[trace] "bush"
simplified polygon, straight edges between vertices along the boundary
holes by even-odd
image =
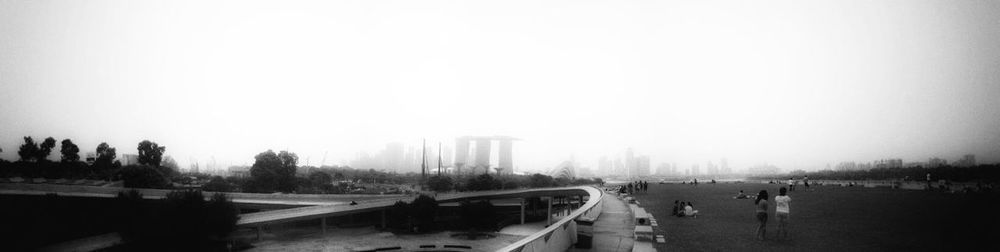
[[[150,166],[142,165],[130,165],[122,168],[118,175],[124,180],[124,186],[130,188],[149,188],[162,189],[169,188],[170,186],[167,179],[158,171]]]
[[[427,232],[433,230],[435,227],[434,222],[438,208],[438,204],[435,198],[425,195],[420,195],[411,203],[410,210],[417,232]]]
[[[550,176],[539,174],[534,174],[530,177],[529,182],[529,187],[534,188],[551,187],[555,185],[555,183],[552,177]]]
[[[466,201],[460,202],[461,213],[461,217],[464,223],[468,225],[469,229],[479,231],[496,231],[497,227],[496,218],[496,208],[488,201],[485,200],[474,202]]]
[[[215,194],[210,201],[206,202],[201,191],[176,191],[168,193],[165,198],[157,201],[142,201],[142,195],[133,190],[126,192],[119,193],[118,204],[121,219],[117,222],[118,231],[126,242],[124,250],[149,251],[224,251],[226,247],[224,240],[231,232],[235,230],[239,212],[235,205],[230,202],[223,194]]]
[[[209,181],[209,182],[203,185],[202,189],[206,191],[221,192],[232,192],[233,187],[230,183],[226,181],[226,179],[220,176],[213,176]]]
[[[454,185],[453,181],[451,177],[445,176],[434,176],[427,179],[427,184],[429,189],[437,192],[444,192],[452,190]]]
[[[403,201],[397,201],[390,209],[387,216],[387,220],[389,227],[393,228],[411,230],[409,220],[410,211],[409,204]]]
[[[500,189],[501,185],[500,181],[496,180],[488,174],[483,174],[474,177],[469,180],[467,184],[467,189],[473,191],[493,190]]]
[[[512,180],[508,180],[504,182],[503,183],[502,189],[516,189],[520,187],[521,183],[517,182],[519,181]]]

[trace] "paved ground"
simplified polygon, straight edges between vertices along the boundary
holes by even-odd
[[[601,252],[620,251],[632,251],[634,240],[632,236],[634,225],[632,216],[626,203],[610,194],[605,194],[602,200],[602,211],[600,215],[593,225],[593,241],[591,249],[584,249],[572,248],[568,250],[572,252],[579,251],[597,251]],[[587,227],[581,226],[577,227],[582,229]]]

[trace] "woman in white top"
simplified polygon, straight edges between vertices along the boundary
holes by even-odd
[[[688,217],[692,217],[696,218],[698,213],[698,211],[693,209],[693,205],[689,202],[687,202],[687,204],[684,208],[684,215]]]
[[[775,197],[776,209],[776,217],[778,221],[778,229],[777,233],[779,238],[787,238],[787,222],[790,212],[790,208],[789,204],[791,199],[787,194],[787,189],[783,187],[779,189],[779,195]]]

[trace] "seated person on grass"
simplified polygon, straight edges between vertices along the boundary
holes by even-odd
[[[737,196],[734,197],[734,199],[749,199],[749,196],[745,194],[743,190],[740,190]]]
[[[693,207],[693,205],[689,202],[687,202],[687,204],[684,208],[684,216],[688,217],[692,217],[696,218],[698,214],[698,210],[694,210]]]
[[[684,202],[680,202],[678,206],[678,210],[676,211],[675,216],[679,217],[683,217],[685,216],[684,209],[686,205],[686,203]]]
[[[671,215],[674,216],[676,216],[681,209],[680,204],[679,206],[679,201],[675,200]]]

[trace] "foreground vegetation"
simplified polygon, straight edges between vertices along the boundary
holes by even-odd
[[[143,200],[141,194],[133,190],[121,192],[116,198],[95,198],[65,197],[52,194],[44,196],[0,195],[0,201],[5,205],[0,210],[0,220],[4,223],[0,229],[0,234],[5,240],[5,251],[29,251],[41,247],[71,240],[117,232],[125,243],[110,251],[226,251],[231,242],[229,235],[235,228],[239,212],[235,205],[222,194],[213,195],[209,201],[200,191],[173,191],[162,200]]]

